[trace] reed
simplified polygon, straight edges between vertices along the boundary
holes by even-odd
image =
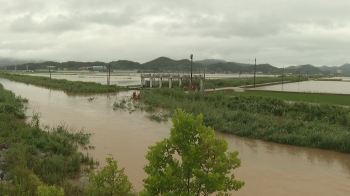
[[[311,103],[332,104],[350,106],[350,96],[348,95],[335,94],[315,93],[308,93],[286,92],[281,92],[261,91],[250,91],[246,92],[229,92],[228,94],[232,96],[258,96],[283,99],[284,100],[298,102],[307,102]]]
[[[245,86],[249,86],[254,84],[254,78],[250,77],[248,78],[240,78],[220,79],[206,79],[205,82],[205,88],[208,89],[218,88],[225,87],[234,87]],[[282,77],[256,77],[255,83],[258,85],[262,84],[271,83],[277,83],[282,81]],[[293,82],[304,81],[308,80],[308,78],[304,76],[300,77],[300,79],[296,76],[284,76],[283,80],[285,81],[283,82]]]
[[[143,103],[155,111],[159,108],[163,108],[172,111],[177,108],[181,108],[194,115],[203,114],[205,126],[212,126],[215,130],[240,136],[263,140],[272,142],[332,150],[341,152],[350,153],[350,134],[348,127],[350,124],[350,109],[333,105],[322,104],[298,103],[289,104],[280,99],[274,98],[254,96],[235,96],[221,92],[206,94],[199,92],[192,92],[184,93],[182,89],[154,89],[154,90],[142,92],[142,99]]]
[[[82,131],[78,131],[72,132],[62,125],[55,128],[40,128],[39,115],[33,115],[32,122],[27,124],[18,122],[18,118],[25,118],[21,102],[26,99],[15,96],[12,92],[5,90],[0,83],[0,156],[5,160],[5,164],[0,164],[0,169],[6,173],[7,179],[13,181],[10,184],[0,183],[0,193],[7,195],[22,195],[23,192],[29,195],[35,195],[38,186],[45,184],[54,185],[64,187],[67,195],[69,195],[73,192],[84,192],[84,190],[78,187],[74,188],[66,182],[68,179],[78,177],[83,172],[87,172],[98,164],[92,158],[79,152],[94,148],[89,143],[90,134],[87,134]],[[88,166],[87,170],[83,171],[83,165]],[[6,143],[5,149],[3,149]]]

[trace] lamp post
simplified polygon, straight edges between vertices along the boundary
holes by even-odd
[[[193,58],[193,54],[190,55],[191,61],[191,70],[190,83],[190,89],[192,86],[192,70]]]

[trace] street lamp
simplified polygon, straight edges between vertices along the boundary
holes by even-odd
[[[190,89],[192,86],[192,69],[193,59],[193,55],[192,53],[190,57],[191,59],[191,70],[190,83]]]

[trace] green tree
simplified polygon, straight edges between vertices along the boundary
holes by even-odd
[[[160,142],[157,142],[155,146],[150,146],[149,151],[146,157],[150,163],[144,167],[144,171],[150,176],[143,180],[145,189],[140,195],[210,195],[214,193],[221,195],[229,195],[227,191],[240,189],[244,184],[244,182],[235,180],[234,174],[232,174],[232,170],[238,168],[241,163],[237,151],[233,152],[226,152],[228,147],[227,142],[223,139],[219,138],[215,138],[215,131],[210,127],[203,126],[203,117],[201,114],[194,118],[189,114],[178,108],[175,116],[172,120],[173,124],[173,128],[171,129],[170,138],[167,138]]]
[[[58,189],[54,186],[41,185],[43,186],[38,186],[37,191],[37,195],[40,196],[64,196],[64,189],[62,188]]]
[[[124,168],[120,170],[118,168],[117,161],[112,158],[106,158],[106,163],[107,161],[108,165],[104,167],[101,171],[96,174],[92,172],[89,177],[91,184],[89,188],[88,193],[90,195],[97,196],[101,195],[102,196],[107,196],[105,195],[112,196],[119,196],[137,195],[133,192],[133,188],[132,185],[129,181],[127,176],[124,173]]]

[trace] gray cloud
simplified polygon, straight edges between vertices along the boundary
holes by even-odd
[[[32,58],[62,61],[70,60],[91,61],[99,60],[108,61],[123,59],[144,62],[160,56],[167,56],[174,59],[188,58],[189,54],[194,53],[197,59],[210,58],[221,58],[227,61],[251,63],[256,56],[262,62],[271,64],[275,66],[285,66],[309,63],[318,66],[326,64],[331,65],[340,65],[348,62],[350,23],[348,19],[348,10],[350,6],[350,1],[341,0],[336,2],[328,0],[266,0],[262,1],[248,0],[222,0],[212,1],[206,0],[178,1],[162,0],[138,1],[134,0],[28,0],[24,1],[16,0],[0,0],[0,57],[15,58]]]

